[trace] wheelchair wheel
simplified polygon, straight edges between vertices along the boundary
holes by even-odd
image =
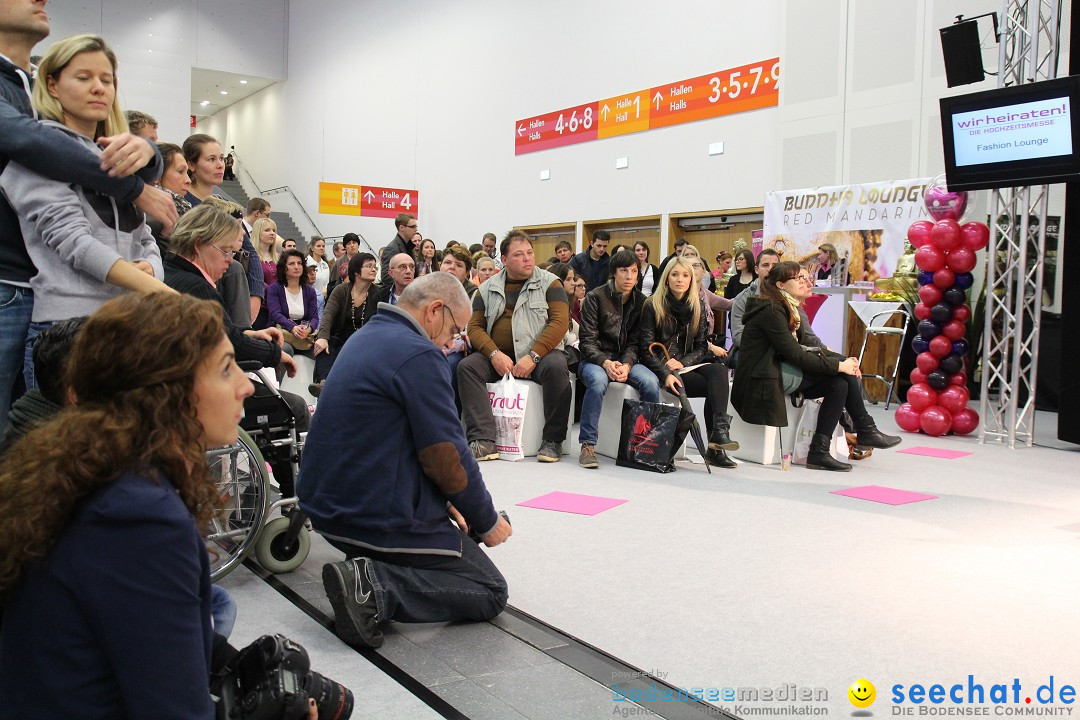
[[[268,522],[259,535],[255,548],[257,561],[267,571],[276,574],[291,572],[301,565],[307,558],[310,551],[310,531],[302,527],[296,541],[286,550],[285,541],[290,522],[289,517],[281,517]]]
[[[211,577],[213,581],[219,580],[240,565],[248,557],[255,546],[269,504],[269,482],[265,462],[261,453],[249,435],[241,428],[236,444],[207,452],[208,463],[223,500],[223,508],[211,520],[210,529],[205,542],[210,557]]]

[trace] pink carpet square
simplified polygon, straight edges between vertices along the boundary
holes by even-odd
[[[944,459],[955,459],[974,454],[971,452],[961,451],[921,446],[906,448],[897,452],[902,453],[925,456]]]
[[[627,502],[626,500],[555,491],[517,504],[518,506],[572,513],[592,516]]]
[[[842,490],[830,491],[834,494],[896,506],[931,499],[937,499],[937,496],[873,485]]]

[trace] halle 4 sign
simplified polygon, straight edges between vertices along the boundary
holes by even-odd
[[[418,190],[320,182],[319,195],[319,213],[372,217],[394,218],[401,213],[417,214],[419,195]]]

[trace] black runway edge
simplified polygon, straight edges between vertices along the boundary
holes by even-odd
[[[685,691],[598,648],[508,604],[503,614],[491,621],[492,625],[605,687],[611,688],[615,681],[628,692],[638,690],[643,699],[648,690],[662,687],[681,699],[674,701],[641,699],[626,702],[627,706],[639,706],[666,720],[699,720],[703,718],[723,718],[727,720],[742,720],[738,716],[702,701],[687,698]],[[352,648],[447,720],[470,720],[466,716],[395,664],[372,649]],[[307,615],[328,630],[333,631],[333,620],[273,575],[265,570],[252,559],[247,559],[245,566]]]
[[[727,720],[742,720],[738,716],[702,701],[688,698],[685,689],[680,689],[648,672],[634,666],[521,610],[508,605],[504,612],[493,620],[492,624],[578,672],[609,688],[617,681],[624,698],[629,691],[638,690],[644,699],[648,690],[668,689],[679,700],[636,699],[625,703],[629,706],[637,705],[667,720],[699,720],[703,718],[723,718]]]
[[[408,673],[372,648],[353,648],[353,650],[394,680],[437,713],[448,720],[471,720]],[[275,576],[264,569],[251,558],[244,561],[245,566],[304,613],[328,630],[333,631],[333,619],[327,616]]]

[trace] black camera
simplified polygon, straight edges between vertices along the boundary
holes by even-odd
[[[313,698],[317,702],[319,720],[348,720],[352,713],[354,701],[353,694],[344,686],[310,670],[309,658],[304,648],[281,635],[266,635],[239,651],[227,664],[216,692],[220,698],[217,717],[224,720],[297,720],[309,717],[308,699]]]

